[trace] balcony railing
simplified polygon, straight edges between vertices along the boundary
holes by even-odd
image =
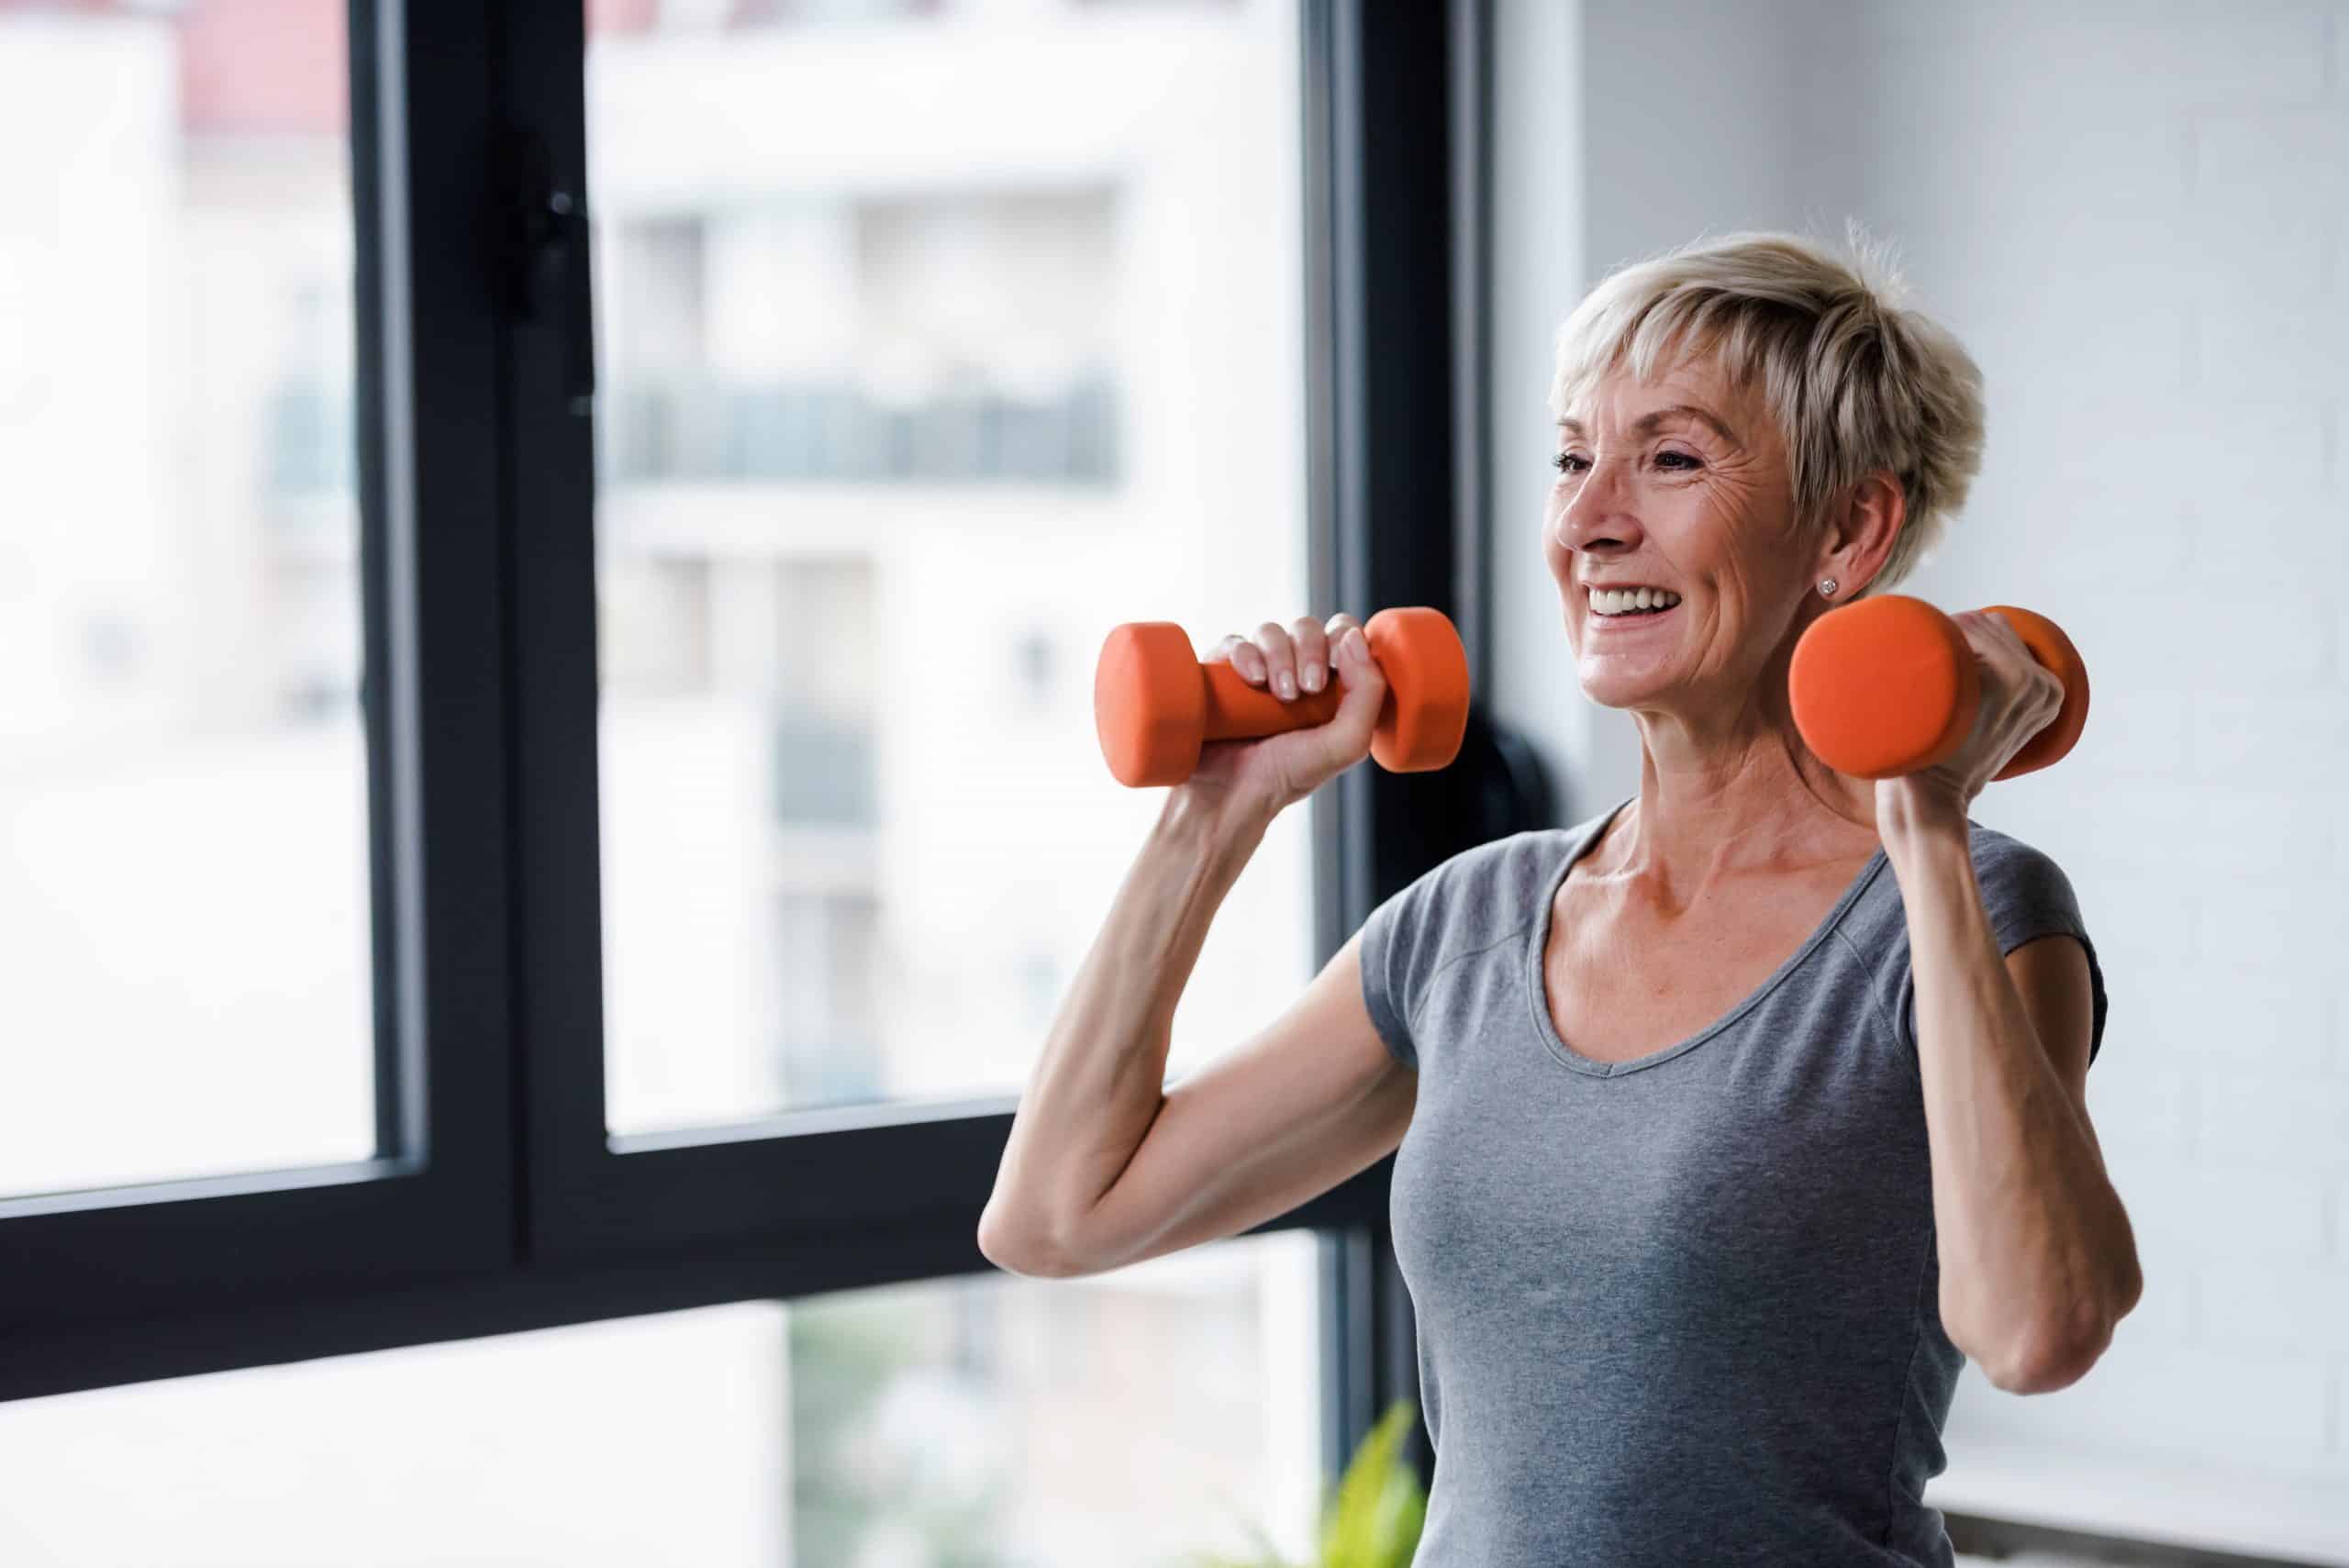
[[[1117,398],[1111,380],[1099,376],[1076,382],[1060,397],[1033,403],[986,391],[951,395],[908,408],[883,405],[846,384],[729,384],[713,380],[638,380],[608,387],[598,398],[598,462],[601,480],[611,484],[723,481],[836,483],[950,483],[1108,486],[1119,480]],[[272,389],[265,406],[263,482],[273,499],[295,501],[350,492],[355,477],[351,399],[307,380],[289,379]]]
[[[1113,384],[1103,375],[1075,383],[1059,398],[1030,403],[985,390],[952,395],[908,408],[881,405],[853,384],[816,383],[743,385],[702,379],[645,380],[612,385],[599,398],[599,466],[604,482],[616,484],[720,481],[852,483],[997,483],[1105,486],[1118,480],[1117,406]]]

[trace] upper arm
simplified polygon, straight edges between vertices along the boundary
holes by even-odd
[[[1416,1104],[1417,1073],[1396,1057],[1376,1030],[1364,1000],[1358,930],[1281,1015],[1256,1034],[1171,1085],[1155,1119],[1120,1176],[1079,1223],[1062,1273],[1098,1273],[1252,1229],[1342,1183],[1398,1147]]]
[[[2038,849],[2003,835],[1985,832],[1976,845],[1976,873],[1984,909],[2009,972],[2057,1070],[2076,1101],[2084,1099],[2086,1075],[2104,1034],[2106,1002],[2101,968],[2071,881],[2053,858]],[[2059,935],[2072,940],[2049,941]]]
[[[2086,1083],[2091,1053],[2094,1000],[2087,952],[2079,940],[2059,933],[2023,941],[2005,956],[2006,966],[2039,1040],[2083,1120],[2087,1124]]]
[[[2024,941],[2006,954],[2006,966],[2040,1043],[2068,1095],[2091,1148],[2103,1157],[2087,1101],[2086,1082],[2095,1041],[2098,991],[2091,951],[2080,940],[2061,933]],[[2131,1311],[2142,1296],[2143,1281],[2132,1233],[2123,1249],[2127,1255],[2125,1296],[2113,1309],[2120,1316]],[[2062,1387],[2076,1378],[2110,1341],[2110,1323],[2076,1372],[2053,1386]]]

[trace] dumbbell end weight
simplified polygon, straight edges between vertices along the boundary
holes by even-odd
[[[1789,668],[1789,696],[1796,725],[1812,751],[1828,765],[1850,776],[1873,780],[1898,776],[1937,765],[1963,744],[1978,700],[1978,678],[1971,650],[1954,623],[1934,606],[1909,596],[1888,595],[1856,601],[1827,612],[1807,629],[1797,645]]]
[[[1433,771],[1449,765],[1457,756],[1464,740],[1471,699],[1471,680],[1464,647],[1453,622],[1432,606],[1397,606],[1376,613],[1364,626],[1365,639],[1386,681],[1388,691],[1372,738],[1371,757],[1393,773]]]
[[[1208,685],[1182,626],[1167,620],[1123,623],[1109,632],[1097,663],[1095,706],[1098,741],[1113,777],[1130,788],[1180,784],[1196,769],[1205,730]]]

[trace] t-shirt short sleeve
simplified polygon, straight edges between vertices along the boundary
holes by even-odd
[[[1374,908],[1361,929],[1359,950],[1363,998],[1370,1017],[1393,1057],[1416,1072],[1419,1061],[1409,1024],[1432,971],[1442,931],[1440,879],[1445,865],[1434,866]]]
[[[2024,842],[1998,832],[1976,830],[1973,845],[1976,878],[1995,940],[2002,955],[2047,935],[2065,935],[2078,940],[2088,962],[2092,995],[2091,1063],[2099,1051],[2108,1014],[2108,998],[2100,963],[2069,878],[2050,855]],[[1914,980],[1903,987],[1903,1022],[1914,1042]]]

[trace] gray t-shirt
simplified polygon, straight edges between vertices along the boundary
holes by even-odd
[[[1436,1459],[1418,1568],[1684,1568],[1688,1564],[1947,1564],[1953,1546],[1923,1487],[1945,1464],[1940,1436],[1963,1359],[1943,1332],[1908,937],[1897,878],[1880,849],[1810,937],[1746,998],[1697,1035],[1616,1064],[1579,1056],[1557,1037],[1541,977],[1553,895],[1616,811],[1572,828],[1524,831],[1454,855],[1376,907],[1362,929],[1364,1000],[1393,1054],[1419,1072],[1416,1108],[1393,1168],[1391,1216],[1397,1257],[1416,1308],[1421,1401]],[[2099,1046],[2107,1010],[2103,981],[2066,876],[2043,851],[1976,823],[1970,850],[2000,951],[2053,932],[2076,936],[2088,951]]]

